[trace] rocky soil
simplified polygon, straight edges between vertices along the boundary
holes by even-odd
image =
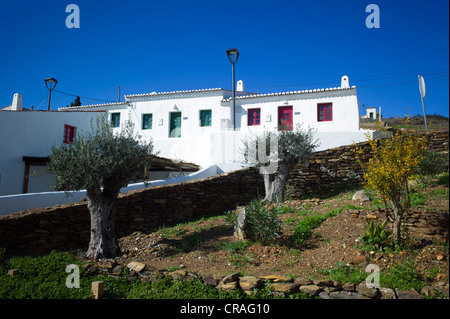
[[[377,220],[384,218],[380,212],[371,208],[371,202],[359,203],[350,201],[354,192],[348,192],[332,198],[320,200],[316,199],[287,201],[282,205],[292,208],[282,216],[284,233],[278,238],[277,244],[267,246],[251,243],[238,244],[233,235],[233,229],[222,216],[164,228],[150,233],[134,233],[118,240],[122,255],[114,260],[115,264],[125,266],[135,261],[154,273],[165,274],[179,272],[181,277],[192,274],[206,278],[216,285],[231,274],[239,273],[241,277],[246,276],[254,277],[256,281],[268,276],[284,276],[298,281],[309,280],[307,285],[323,298],[350,298],[356,287],[342,290],[343,283],[324,285],[318,290],[310,285],[319,286],[312,280],[327,280],[324,270],[330,269],[341,263],[363,269],[369,264],[377,264],[381,271],[394,265],[412,261],[418,271],[430,285],[445,290],[448,297],[449,259],[448,243],[442,243],[443,239],[416,232],[408,232],[408,248],[398,252],[381,252],[362,249],[359,241],[364,232],[367,219]],[[313,236],[300,246],[295,245],[290,239],[293,233],[293,229],[301,218],[312,213],[323,213],[345,207],[339,215],[327,219],[318,227],[313,230]],[[448,199],[440,199],[427,201],[432,209],[448,211]],[[359,214],[355,214],[355,204],[358,208]],[[301,289],[302,285],[298,284],[295,289]]]

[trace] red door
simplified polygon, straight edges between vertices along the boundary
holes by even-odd
[[[278,110],[278,124],[279,128],[284,128],[288,130],[292,130],[293,126],[293,115],[292,106],[280,106]]]

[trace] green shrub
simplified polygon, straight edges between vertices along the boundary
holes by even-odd
[[[381,248],[385,246],[388,238],[391,234],[391,232],[388,232],[385,228],[387,220],[380,225],[375,225],[373,221],[367,221],[368,224],[365,230],[365,235],[361,238],[361,242],[368,245],[370,249],[377,248]]]
[[[434,151],[425,150],[421,159],[416,168],[418,174],[426,176],[433,175],[444,172],[447,164],[449,160],[448,154],[433,152]]]
[[[248,226],[246,229],[246,236],[249,240],[266,245],[274,242],[276,238],[281,234],[282,228],[282,222],[279,217],[282,211],[281,206],[275,205],[270,208],[266,208],[262,200],[257,199],[250,202],[246,207],[246,222]]]
[[[438,176],[436,182],[437,185],[444,185],[448,187],[449,187],[449,172],[445,172],[439,175]]]

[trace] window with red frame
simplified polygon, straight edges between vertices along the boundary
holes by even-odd
[[[260,125],[260,108],[256,108],[258,109],[248,109],[248,126],[259,125]]]
[[[325,103],[323,104],[318,104],[318,121],[332,121],[333,118],[332,113],[332,103]]]
[[[73,142],[74,138],[76,134],[76,127],[64,124],[64,136],[63,143],[69,143]]]

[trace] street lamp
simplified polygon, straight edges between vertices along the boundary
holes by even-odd
[[[232,65],[232,88],[233,108],[233,130],[235,130],[236,126],[235,116],[236,112],[235,107],[235,63],[237,63],[239,55],[239,51],[235,48],[231,48],[233,49],[229,49],[226,51],[230,62]]]
[[[48,106],[48,110],[50,110],[51,94],[52,91],[56,86],[58,82],[56,79],[52,78],[47,78],[43,81],[45,81],[46,86],[49,90]]]

